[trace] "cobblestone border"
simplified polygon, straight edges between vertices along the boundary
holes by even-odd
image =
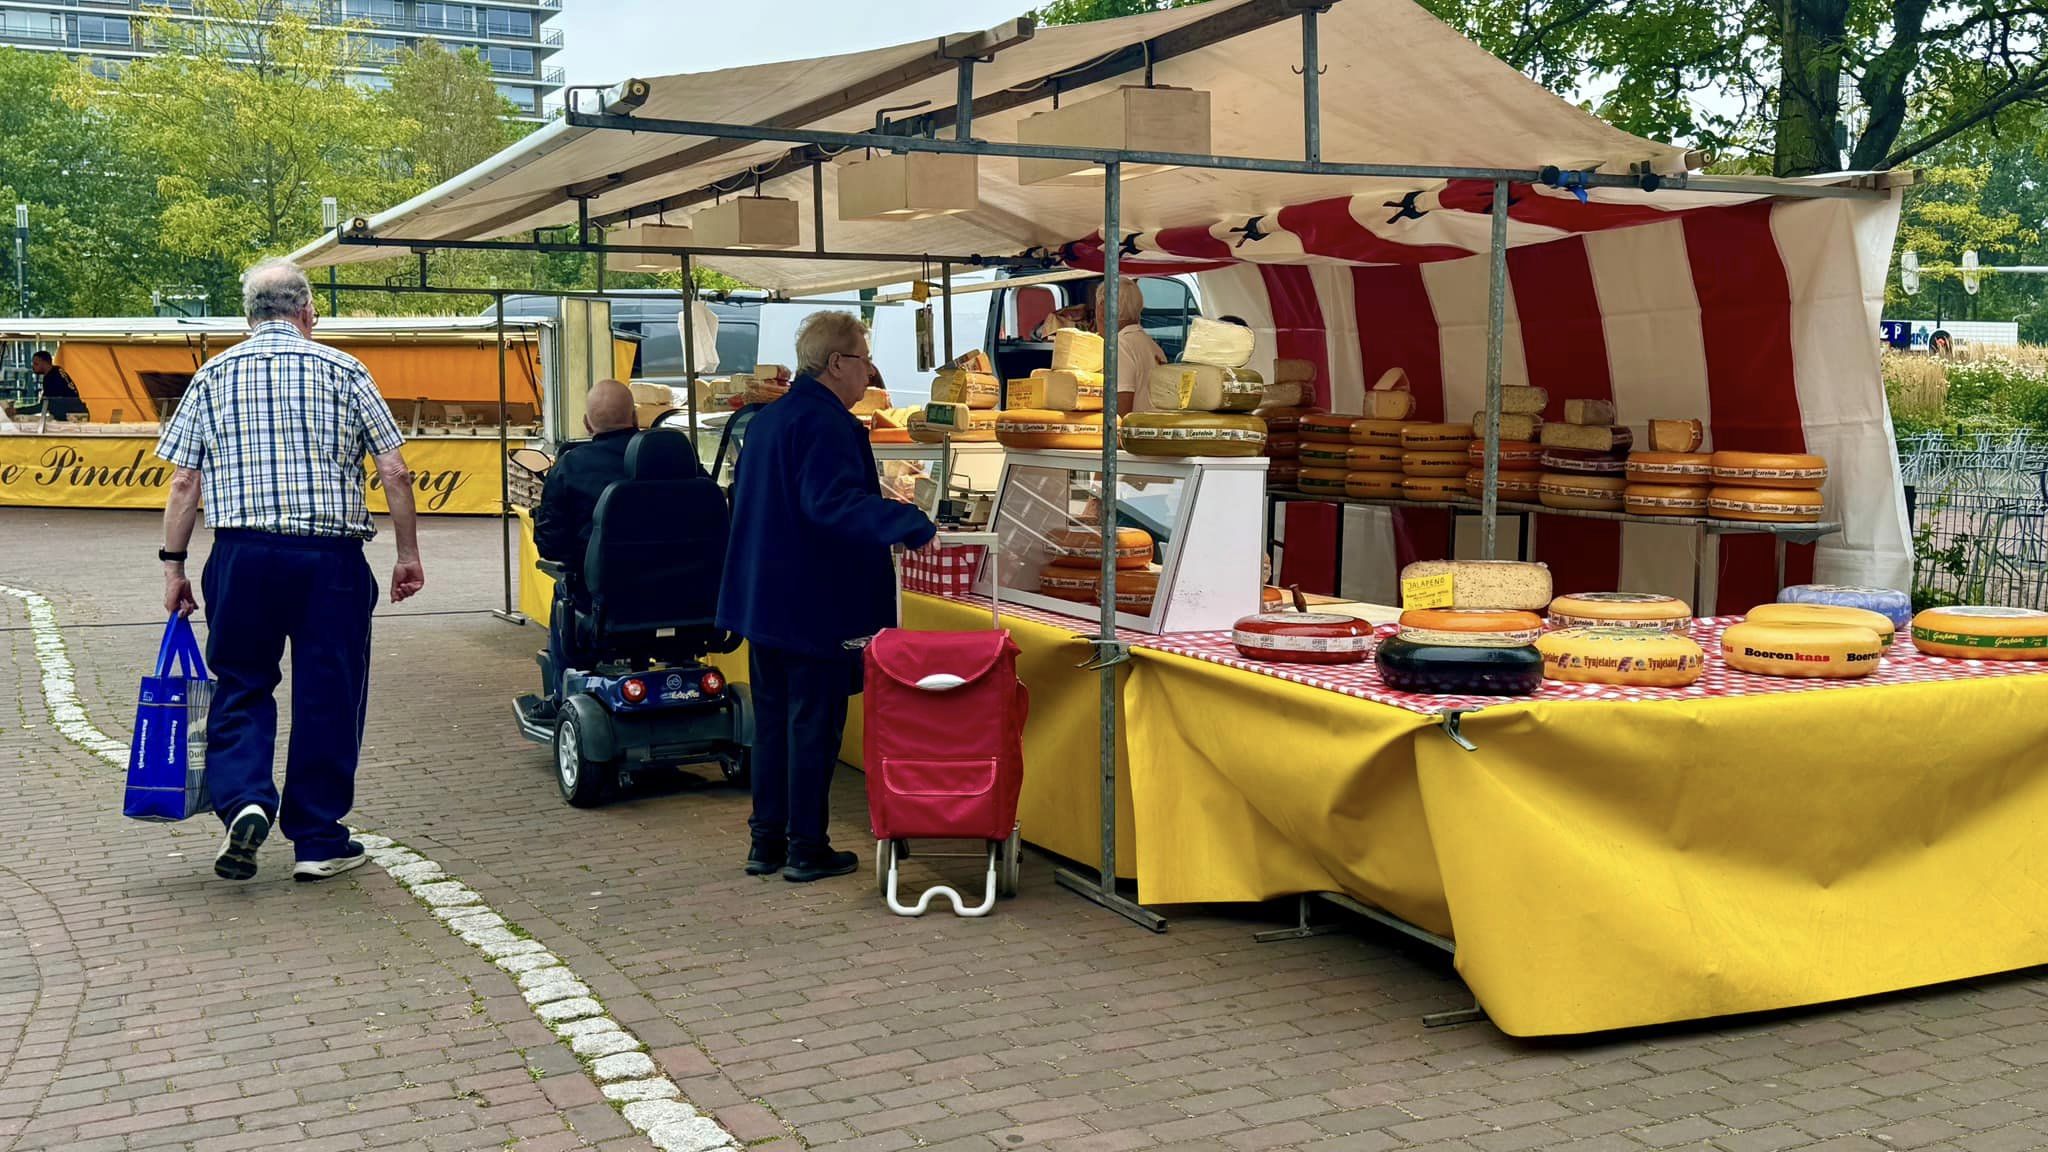
[[[439,864],[384,836],[359,830],[354,833],[376,863],[453,933],[515,979],[533,1013],[574,1051],[607,1100],[620,1107],[625,1120],[665,1152],[707,1152],[738,1147],[740,1143],[727,1129],[683,1100],[679,1086],[662,1074],[638,1037],[610,1017],[579,976],[542,944],[492,910],[475,891],[445,873]],[[22,601],[27,611],[47,708],[60,735],[106,762],[125,769],[129,749],[93,724],[77,696],[75,674],[49,599],[33,591],[0,584],[0,593]]]

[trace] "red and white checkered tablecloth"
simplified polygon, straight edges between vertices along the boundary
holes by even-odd
[[[903,553],[902,562],[902,582],[904,590],[960,599],[972,593],[986,549],[982,544],[941,544],[936,547]]]
[[[1119,638],[1135,647],[1191,658],[1429,715],[1451,710],[1467,711],[1525,700],[1558,701],[1682,701],[1849,689],[2018,675],[2048,675],[2048,662],[1963,660],[1923,656],[1901,634],[1874,674],[1855,680],[1788,679],[1747,674],[1728,667],[1721,659],[1721,633],[1741,617],[1696,619],[1689,634],[1709,656],[1705,673],[1694,685],[1684,688],[1640,688],[1548,681],[1527,697],[1433,695],[1398,692],[1385,687],[1371,658],[1354,665],[1285,664],[1247,659],[1232,645],[1229,632],[1221,631],[1148,635],[1120,628]],[[1002,613],[1084,633],[1094,631],[1089,622],[1027,607],[1003,605]],[[987,604],[982,597],[965,597],[970,602]]]

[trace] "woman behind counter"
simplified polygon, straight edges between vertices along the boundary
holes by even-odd
[[[1114,337],[1117,349],[1118,412],[1123,415],[1150,410],[1149,395],[1149,375],[1153,367],[1168,362],[1164,352],[1142,326],[1143,300],[1140,286],[1136,280],[1124,276],[1119,282],[1118,329]],[[1107,314],[1107,281],[1097,287],[1094,298],[1094,313],[1099,319]],[[1107,342],[1112,337],[1098,319],[1097,329]]]

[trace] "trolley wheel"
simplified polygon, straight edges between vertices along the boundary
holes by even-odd
[[[741,787],[750,787],[751,779],[751,747],[739,747],[732,756],[721,761],[723,778],[730,784]]]
[[[573,807],[590,808],[603,804],[610,780],[616,775],[616,762],[596,762],[587,760],[582,753],[579,725],[574,714],[565,710],[557,726],[554,740],[556,779],[563,798]]]
[[[1013,827],[1011,834],[1001,845],[998,863],[997,890],[999,896],[1013,897],[1018,894],[1021,869],[1021,836],[1019,828]]]
[[[885,895],[887,891],[888,859],[888,854],[891,843],[888,839],[877,839],[875,849],[875,875],[877,891]]]

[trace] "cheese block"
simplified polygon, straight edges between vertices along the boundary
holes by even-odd
[[[1301,491],[1309,494],[1342,496],[1347,494],[1346,483],[1349,475],[1340,468],[1317,468],[1305,466],[1301,469],[1297,483]]]
[[[1261,589],[1260,603],[1262,611],[1271,611],[1276,609],[1284,603],[1285,593],[1283,589],[1269,585],[1263,585]],[[1266,562],[1266,567],[1270,568],[1270,558]]]
[[[1549,397],[1546,389],[1539,387],[1510,385],[1502,387],[1502,399],[1501,410],[1505,414],[1540,416],[1548,407]]]
[[[1080,568],[1053,567],[1045,569],[1040,578],[1039,591],[1045,595],[1059,599],[1082,603],[1096,603],[1099,599],[1101,576],[1099,571]]]
[[[1381,390],[1365,392],[1363,400],[1363,416],[1370,419],[1399,421],[1407,419],[1414,412],[1414,396],[1406,390]]]
[[[1008,448],[1025,451],[1042,450],[1101,450],[1103,413],[1066,412],[1030,409],[1011,409],[997,413],[995,431],[997,441]]]
[[[1624,510],[1630,513],[1649,516],[1705,516],[1709,508],[1710,488],[1703,485],[1697,486],[1656,485],[1630,483],[1624,491]]]
[[[1279,433],[1300,433],[1302,417],[1319,412],[1314,407],[1297,405],[1287,406],[1272,405],[1263,407],[1253,412],[1266,423],[1269,435]]]
[[[1545,507],[1567,510],[1618,511],[1623,510],[1626,481],[1623,477],[1584,476],[1544,473],[1539,483],[1538,501]]]
[[[1297,460],[1274,460],[1269,462],[1267,470],[1267,482],[1269,487],[1282,488],[1296,487],[1299,482],[1301,467]]]
[[[1373,649],[1373,631],[1370,623],[1334,613],[1264,612],[1238,620],[1232,630],[1232,644],[1248,659],[1281,663],[1332,664],[1355,663],[1363,660]]]
[[[1825,459],[1817,455],[1732,452],[1715,452],[1712,457],[1716,485],[1776,489],[1820,489],[1825,483],[1828,473]]]
[[[890,407],[890,397],[884,389],[870,387],[865,390],[861,399],[849,411],[857,417],[868,417],[877,412],[884,411]]]
[[[1818,491],[1803,489],[1775,489],[1735,487],[1716,487],[1710,492],[1709,513],[1710,518],[1762,522],[1789,523],[1817,523],[1824,510],[1824,499]]]
[[[1343,444],[1352,443],[1352,426],[1358,418],[1350,415],[1327,413],[1310,413],[1300,416],[1300,434],[1305,443],[1310,441]]]
[[[945,443],[949,435],[954,442],[966,443],[979,442],[993,442],[995,438],[995,413],[991,411],[973,411],[962,405],[928,405],[926,409],[914,412],[908,417],[907,430],[912,441],[919,443],[934,444]],[[935,421],[930,411],[934,406],[957,410],[957,414],[949,410],[940,421]]]
[[[1384,685],[1396,691],[1435,695],[1481,696],[1518,696],[1535,692],[1542,684],[1543,658],[1534,646],[1506,647],[1427,644],[1397,636],[1380,642],[1375,653],[1375,666]]]
[[[1447,477],[1456,478],[1461,482],[1458,486],[1462,495],[1462,479],[1469,466],[1464,450],[1448,451],[1417,451],[1409,450],[1402,453],[1401,470],[1409,477]]]
[[[1981,660],[2048,660],[2048,611],[1992,606],[1958,606],[1924,610],[1911,619],[1913,645],[1922,653],[1929,656]]]
[[[1550,571],[1544,564],[1513,561],[1479,561],[1432,560],[1411,562],[1401,570],[1400,578],[1404,583],[1411,580],[1448,575],[1452,578],[1452,608],[1539,611],[1547,608],[1553,596]]]
[[[666,408],[676,404],[676,391],[667,385],[652,384],[640,381],[633,381],[628,385],[635,405],[650,404],[658,404]]]
[[[1103,409],[1105,393],[1104,379],[1100,373],[1071,370],[1048,370],[1034,373],[1026,380],[1011,383],[1008,402],[1014,407],[1049,409],[1064,411],[1094,411]]]
[[[1275,381],[1281,383],[1297,383],[1310,386],[1317,380],[1317,370],[1315,364],[1309,360],[1281,358],[1276,360],[1274,374]]]
[[[1793,585],[1780,591],[1778,600],[1782,603],[1837,605],[1862,608],[1885,615],[1901,630],[1908,629],[1914,614],[1909,593],[1892,589],[1824,584]]]
[[[1685,420],[1651,419],[1648,425],[1648,439],[1651,450],[1655,452],[1685,454],[1697,452],[1704,440],[1704,428],[1702,422],[1696,419]]]
[[[870,444],[900,445],[914,443],[913,439],[907,429],[891,427],[872,427],[869,433]]]
[[[1686,687],[1696,682],[1704,672],[1705,654],[1698,644],[1686,636],[1628,628],[1599,627],[1569,627],[1545,634],[1535,645],[1543,658],[1543,676],[1550,680],[1636,687]]]
[[[1352,472],[1347,475],[1345,495],[1359,499],[1405,499],[1403,485],[1404,477],[1398,472]]]
[[[1086,568],[1099,569],[1102,554],[1101,532],[1093,529],[1071,529],[1052,532],[1047,537],[1047,551],[1054,566],[1066,568]],[[1153,538],[1139,528],[1119,528],[1116,533],[1114,548],[1116,566],[1121,569],[1142,568],[1150,563],[1154,549]]]
[[[1135,615],[1149,616],[1152,612],[1158,589],[1159,569],[1149,567],[1144,569],[1118,572],[1115,580],[1114,595],[1117,611]]]
[[[748,385],[740,398],[743,405],[753,405],[769,403],[779,399],[786,395],[789,390],[789,384],[755,377]]]
[[[1627,452],[1633,445],[1632,431],[1626,427],[1551,422],[1543,424],[1538,439],[1546,447],[1602,452]]]
[[[1862,677],[1878,670],[1886,647],[1867,627],[1778,624],[1745,622],[1729,626],[1722,635],[1722,659],[1731,669],[1772,677],[1842,679]]]
[[[1864,609],[1844,606],[1771,603],[1755,606],[1745,617],[1747,622],[1802,625],[1832,625],[1870,628],[1885,646],[1889,647],[1895,639],[1896,627],[1889,617]]]
[[[946,369],[937,374],[930,389],[930,400],[934,402],[963,404],[976,409],[995,409],[999,403],[1000,386],[995,376],[956,369]]]
[[[652,427],[659,418],[672,411],[680,413],[682,409],[675,407],[672,402],[667,403],[647,403],[634,405],[636,427],[644,429]]]
[[[1500,471],[1539,471],[1543,469],[1544,450],[1540,445],[1524,441],[1512,441],[1503,439],[1498,446],[1498,467]],[[1483,469],[1485,452],[1484,441],[1475,439],[1467,448],[1468,463],[1474,468]]]
[[[1626,463],[1626,474],[1633,483],[1647,484],[1700,485],[1710,484],[1713,475],[1712,455],[1702,453],[1649,451],[1629,453]]]
[[[1266,441],[1265,425],[1258,417],[1244,413],[1151,411],[1131,414],[1120,422],[1120,442],[1124,450],[1138,455],[1176,457],[1248,457],[1262,455]]]
[[[1352,472],[1384,472],[1399,473],[1403,471],[1404,459],[1407,454],[1398,448],[1382,447],[1363,445],[1352,445],[1346,449],[1346,468]]]
[[[1618,627],[1659,631],[1685,631],[1692,623],[1691,609],[1685,602],[1669,596],[1643,593],[1615,592],[1593,592],[1559,596],[1548,606],[1551,625],[1561,628],[1586,627]]]
[[[1526,636],[1524,643],[1532,643],[1543,628],[1543,617],[1531,612],[1503,610],[1454,609],[1412,609],[1404,611],[1399,618],[1399,626],[1405,631],[1419,631],[1435,633],[1465,633],[1487,636]]]
[[[777,364],[757,364],[750,375],[757,380],[789,382],[793,378],[791,370],[788,366]]]
[[[1540,416],[1532,414],[1512,414],[1504,412],[1501,417],[1499,438],[1502,442],[1513,441],[1536,441],[1544,422]],[[1474,414],[1471,424],[1475,443],[1483,444],[1485,431],[1486,414],[1482,411]]]
[[[1409,425],[1402,430],[1402,447],[1409,451],[1454,451],[1463,453],[1473,439],[1473,430],[1469,424],[1417,423]]]
[[[1413,422],[1402,420],[1362,419],[1353,420],[1350,429],[1351,443],[1368,446],[1401,448],[1403,433]]]
[[[1497,499],[1504,501],[1523,502],[1535,502],[1540,494],[1540,482],[1542,473],[1526,471],[1504,471],[1497,472],[1496,489]],[[1484,470],[1475,468],[1467,472],[1465,486],[1467,495],[1475,499],[1484,499]]]
[[[1264,380],[1249,368],[1225,368],[1207,364],[1176,363],[1153,366],[1150,371],[1148,385],[1151,408],[1158,411],[1249,412],[1261,406],[1264,395]]]
[[[1304,441],[1300,447],[1298,458],[1304,467],[1348,470],[1351,446],[1347,444],[1333,444],[1316,441]]]
[[[1549,448],[1544,451],[1542,465],[1544,471],[1561,474],[1618,477],[1626,475],[1627,457],[1617,452]]]
[[[1181,358],[1187,363],[1211,365],[1226,368],[1240,368],[1249,362],[1254,352],[1255,333],[1247,326],[1196,316],[1189,319],[1185,343]]]
[[[1077,328],[1063,328],[1054,333],[1051,366],[1052,370],[1076,370],[1100,374],[1104,366],[1104,341],[1102,336],[1089,330]]]
[[[1298,459],[1302,443],[1297,434],[1273,435],[1269,429],[1264,452],[1267,457],[1275,459]]]
[[[1564,404],[1565,424],[1585,427],[1608,426],[1613,425],[1616,417],[1616,410],[1612,401],[1599,399],[1567,399]]]
[[[1285,383],[1268,383],[1265,387],[1260,404],[1260,409],[1271,408],[1293,407],[1308,404],[1313,400],[1313,394],[1311,390],[1296,381]]]
[[[1454,500],[1462,500],[1465,496],[1463,477],[1445,477],[1408,475],[1402,479],[1402,494],[1404,499],[1420,502]]]

